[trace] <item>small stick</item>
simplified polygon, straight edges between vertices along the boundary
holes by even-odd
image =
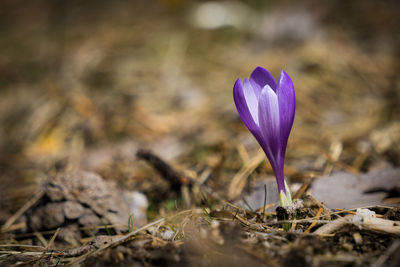
[[[39,249],[41,250],[46,248],[42,246],[33,245],[21,244],[0,244],[0,247],[7,247],[5,248],[12,247],[17,247],[26,248],[35,249]]]
[[[291,227],[290,230],[294,231],[296,228],[297,224],[296,220],[295,222],[293,222]]]
[[[311,230],[317,223],[315,220],[314,222],[312,222],[310,226],[309,225],[308,229],[305,230],[304,233],[309,233]],[[324,209],[320,207],[315,217],[319,217],[321,214],[323,210]]]
[[[55,240],[55,239],[59,233],[61,228],[58,228],[48,243],[46,247],[46,249],[47,249],[51,248]]]
[[[335,220],[334,220],[324,225],[317,229],[314,233],[318,235],[323,235],[330,234],[335,232],[344,226],[350,223],[354,215],[348,215]]]
[[[261,208],[256,211],[258,212],[262,212],[262,211],[272,207],[275,206],[275,203],[268,203],[270,204],[266,204],[263,208],[262,206]]]
[[[395,221],[378,218],[373,217],[369,217],[363,216],[362,222],[361,225],[365,228],[372,231],[381,232],[394,235],[400,236],[400,223],[399,221]]]
[[[192,179],[185,176],[176,170],[170,165],[158,156],[151,152],[151,151],[140,149],[136,154],[137,157],[146,161],[157,171],[160,175],[171,183],[172,188],[178,191],[182,185],[190,185]]]
[[[43,235],[39,232],[34,232],[35,237],[38,238],[38,239],[46,248],[48,245],[48,244],[46,240]]]
[[[20,229],[24,229],[26,226],[27,228],[27,226],[26,222],[19,222],[21,223],[17,223],[13,224],[9,227],[8,228],[1,231],[2,233],[15,231]]]
[[[34,252],[26,251],[28,252],[18,251],[12,251],[6,250],[8,251],[0,251],[0,254],[20,255],[33,256],[39,256],[43,255],[43,252],[46,255],[61,255],[64,253],[60,252],[49,252],[43,251],[45,252],[37,251],[39,252]]]
[[[295,193],[293,196],[293,199],[300,199],[303,195],[305,191],[309,188],[310,184],[308,183],[304,183]]]
[[[344,226],[349,224],[353,224],[361,228],[368,230],[387,234],[400,236],[400,222],[373,217],[356,215],[347,215],[344,217],[342,217],[318,228],[314,233],[318,235],[331,234],[338,230]],[[357,217],[362,217],[358,220]]]

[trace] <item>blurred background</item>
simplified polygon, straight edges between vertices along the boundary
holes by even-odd
[[[168,199],[168,185],[146,164],[136,159],[136,151],[141,148],[149,149],[192,177],[209,170],[207,185],[225,195],[232,178],[245,163],[251,161],[259,151],[258,146],[239,118],[232,99],[232,87],[238,77],[248,77],[255,67],[263,66],[277,78],[283,68],[294,81],[297,99],[297,112],[288,147],[286,173],[292,181],[306,181],[340,168],[355,173],[399,165],[400,129],[399,115],[400,89],[400,38],[400,3],[394,0],[316,1],[263,1],[259,0],[227,1],[146,0],[140,1],[58,1],[54,0],[22,1],[2,0],[0,6],[0,219],[4,220],[32,194],[47,176],[58,172],[79,169],[94,171],[126,188],[144,192],[152,202],[164,192]],[[269,164],[260,164],[252,178],[273,174]]]

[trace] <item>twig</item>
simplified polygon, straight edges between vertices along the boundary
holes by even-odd
[[[37,239],[46,247],[48,246],[48,244],[46,240],[43,235],[39,232],[36,232],[35,230],[34,234]]]
[[[146,161],[159,173],[162,177],[170,182],[172,188],[177,191],[181,188],[182,185],[190,185],[192,180],[182,174],[176,170],[170,165],[158,156],[151,152],[151,151],[140,149],[136,154],[137,157]]]
[[[315,220],[314,222],[312,222],[310,226],[303,232],[305,233],[309,233],[311,230],[317,223]],[[315,217],[320,217],[321,214],[323,210],[324,209],[320,207]]]
[[[45,251],[41,252],[42,251],[35,252],[13,251],[0,251],[0,254],[20,255],[33,256],[40,256],[44,253],[46,255],[61,255],[64,253],[60,252],[56,252],[48,251],[50,252]]]
[[[362,227],[369,230],[389,234],[400,236],[400,223],[399,221],[395,221],[378,218],[372,217],[363,217],[361,224]]]
[[[347,215],[344,217],[342,217],[327,224],[322,226],[313,233],[320,235],[329,234],[333,233],[341,228],[346,225],[352,224],[364,229],[368,230],[387,234],[400,236],[400,222],[373,217],[360,215]]]
[[[347,215],[347,216],[339,218],[328,223],[324,225],[317,229],[314,233],[318,235],[323,235],[330,234],[335,232],[344,226],[350,223],[350,222],[353,217],[353,215]]]
[[[45,247],[41,246],[34,245],[20,244],[0,244],[0,247],[17,247],[26,248],[41,249],[45,249]]]
[[[264,216],[265,214],[265,210],[270,208],[276,205],[275,203],[268,203],[270,204],[266,204],[265,206],[258,209],[257,212],[264,212]],[[271,213],[270,211],[269,213]],[[272,213],[274,213],[273,211]]]
[[[183,175],[162,159],[150,151],[144,150],[139,150],[136,154],[138,158],[142,159],[150,163],[154,169],[159,172],[162,177],[170,182],[173,190],[180,191],[182,186],[188,186],[189,188],[193,185],[195,185],[202,189],[204,192],[210,195],[216,199],[220,201],[224,201],[224,198],[207,186],[204,182],[208,179],[209,175],[203,177],[198,181],[192,177]]]
[[[293,199],[300,199],[303,195],[306,190],[310,187],[310,184],[308,183],[304,183],[295,193],[293,196]]]
[[[47,249],[51,248],[53,244],[55,239],[59,233],[61,228],[58,228],[48,243],[46,247],[46,249]]]

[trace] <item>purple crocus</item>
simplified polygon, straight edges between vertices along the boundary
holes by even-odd
[[[287,143],[290,132],[293,124],[295,112],[295,93],[292,81],[288,74],[282,70],[281,74],[277,83],[271,74],[265,69],[261,67],[257,67],[252,73],[249,79],[245,78],[242,83],[240,78],[234,83],[233,93],[235,104],[238,112],[242,120],[246,126],[254,136],[266,154],[275,174],[280,196],[280,202],[282,206],[286,206],[292,203],[290,192],[284,178],[284,162]]]

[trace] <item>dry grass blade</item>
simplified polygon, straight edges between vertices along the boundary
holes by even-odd
[[[310,184],[308,183],[303,184],[298,190],[297,190],[293,196],[293,199],[300,199],[303,195],[308,189],[310,186]]]
[[[317,223],[315,220],[314,222],[312,222],[310,226],[303,232],[305,233],[309,233],[311,230]],[[323,210],[323,208],[319,208],[319,209],[315,217],[317,217],[318,218],[321,214]]]
[[[59,233],[61,229],[62,228],[58,228],[48,243],[46,247],[46,249],[48,249],[52,247],[54,243],[55,238],[56,238]]]
[[[12,226],[16,220],[18,220],[22,214],[35,204],[44,194],[44,192],[43,191],[39,191],[27,202],[12,216],[10,217],[2,227],[1,230],[2,233],[9,231],[10,226]]]
[[[98,249],[94,251],[90,251],[87,253],[75,259],[66,265],[67,266],[74,266],[83,262],[89,257],[97,255],[107,249],[112,247],[117,246],[127,241],[132,237],[138,233],[147,229],[151,227],[162,223],[165,222],[165,218],[163,218],[158,220],[144,226],[122,237],[118,240]]]
[[[42,252],[38,252],[20,251],[0,251],[0,254],[18,255],[35,256],[42,256],[43,254],[46,255],[60,255],[60,253],[52,252],[48,252],[44,251]]]
[[[243,166],[239,172],[234,176],[229,186],[228,193],[228,198],[233,199],[240,195],[246,183],[246,180],[249,175],[264,161],[265,157],[264,153],[260,150],[257,155],[251,159],[247,165]]]
[[[125,235],[120,238],[115,240],[115,241],[108,244],[93,251],[90,251],[68,263],[67,266],[73,266],[83,262],[88,258],[92,256],[98,255],[100,253],[109,248],[117,246],[124,243],[128,241],[134,236],[139,233],[153,226],[158,226],[158,227],[162,224],[168,219],[169,219],[183,215],[187,213],[191,213],[194,211],[192,210],[185,210],[169,217],[170,218],[163,218],[148,224],[130,233]]]
[[[39,249],[41,250],[46,248],[42,246],[33,245],[21,244],[0,244],[0,248],[1,247],[7,248],[12,247],[29,248],[34,249]]]

